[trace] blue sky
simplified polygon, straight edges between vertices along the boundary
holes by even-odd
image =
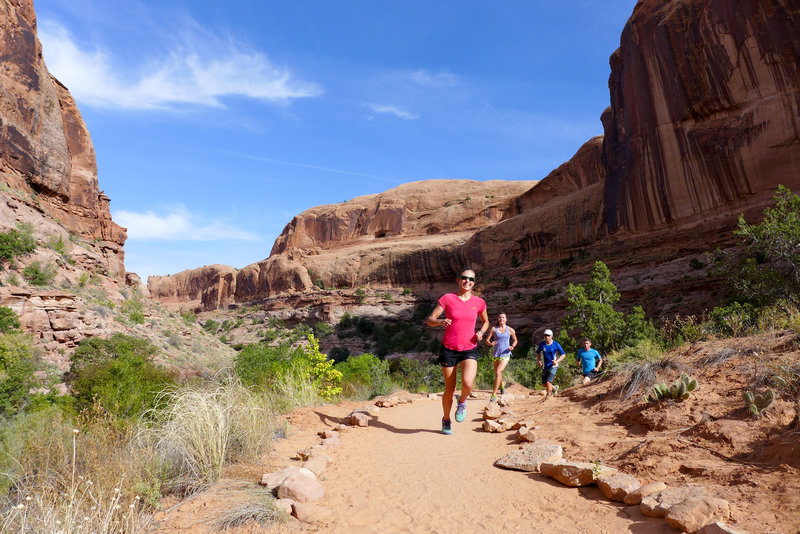
[[[620,34],[636,0],[504,1],[281,1],[199,0],[173,1],[35,0],[39,35],[48,69],[71,90],[88,126],[97,154],[100,186],[111,199],[112,218],[127,228],[126,267],[143,277],[169,274],[218,262],[239,268],[267,257],[276,237],[293,216],[311,207],[384,191],[406,182],[437,178],[538,180],[572,156],[584,141],[603,132],[599,117],[608,104],[608,57],[619,45]]]

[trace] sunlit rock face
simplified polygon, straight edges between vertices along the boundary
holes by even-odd
[[[152,276],[148,278],[147,287],[151,297],[165,304],[181,309],[207,311],[223,307],[233,301],[236,284],[237,269],[222,265],[211,265],[166,276]]]
[[[602,116],[605,132],[604,154],[608,168],[604,194],[604,220],[610,233],[620,230],[644,232],[668,225],[690,222],[703,212],[737,210],[744,204],[763,203],[779,183],[795,189],[800,183],[800,7],[797,1],[769,0],[683,0],[677,1],[641,0],[623,30],[620,49],[611,56],[610,107]]]
[[[36,34],[36,19],[31,0],[6,1],[0,4],[0,143],[0,178],[10,193],[29,199],[74,234],[92,241],[99,241],[107,262],[105,269],[109,274],[125,277],[123,245],[126,239],[126,231],[111,220],[108,199],[99,189],[95,154],[91,138],[74,100],[65,87],[49,74],[42,57],[41,47]]]

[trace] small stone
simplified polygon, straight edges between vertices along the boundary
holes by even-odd
[[[667,488],[666,484],[657,480],[656,482],[652,482],[640,487],[639,489],[627,495],[623,500],[624,503],[631,505],[640,504],[643,498],[649,495],[663,490]]]
[[[317,479],[317,476],[309,470],[304,468],[299,468],[297,472],[287,477],[277,488],[277,498],[288,498],[300,503],[305,503],[315,501],[321,498],[324,494],[324,489]]]
[[[283,498],[285,499],[276,499],[275,502],[276,507],[283,512],[288,515],[292,515],[293,511],[293,504],[296,502],[292,500]]]
[[[332,515],[331,511],[319,505],[310,503],[299,503],[297,502],[293,504],[293,515],[299,520],[308,523],[326,523],[331,519]]]
[[[692,484],[687,484],[682,486],[667,489],[653,493],[642,498],[640,508],[643,515],[650,517],[664,517],[670,508],[691,497],[699,497],[707,495],[707,491],[703,486]]]
[[[518,429],[517,434],[517,438],[522,441],[529,442],[533,442],[537,440],[537,436],[535,432],[531,429],[526,426],[523,426]]]
[[[718,521],[713,523],[712,523],[705,526],[698,531],[697,534],[748,534],[744,531],[734,529],[722,522]]]

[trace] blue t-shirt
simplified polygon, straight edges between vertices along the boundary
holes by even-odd
[[[599,352],[592,348],[586,349],[582,348],[577,351],[577,358],[581,364],[584,375],[588,374],[596,368],[598,362],[601,358]]]
[[[544,368],[552,367],[557,356],[565,354],[565,352],[559,343],[554,340],[549,346],[544,340],[538,345],[537,354],[542,353],[544,357]]]

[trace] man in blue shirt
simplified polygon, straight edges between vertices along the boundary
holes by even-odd
[[[547,328],[544,333],[546,339],[539,344],[536,352],[538,365],[543,366],[542,377],[542,383],[545,385],[546,393],[545,401],[550,395],[554,395],[557,391],[557,385],[555,389],[552,383],[558,370],[558,365],[566,356],[565,352],[559,343],[553,340],[553,331]]]
[[[599,352],[591,348],[591,342],[587,337],[583,341],[583,347],[578,350],[577,355],[577,359],[582,368],[583,380],[583,384],[586,384],[598,376],[601,365],[602,366],[603,360]]]

